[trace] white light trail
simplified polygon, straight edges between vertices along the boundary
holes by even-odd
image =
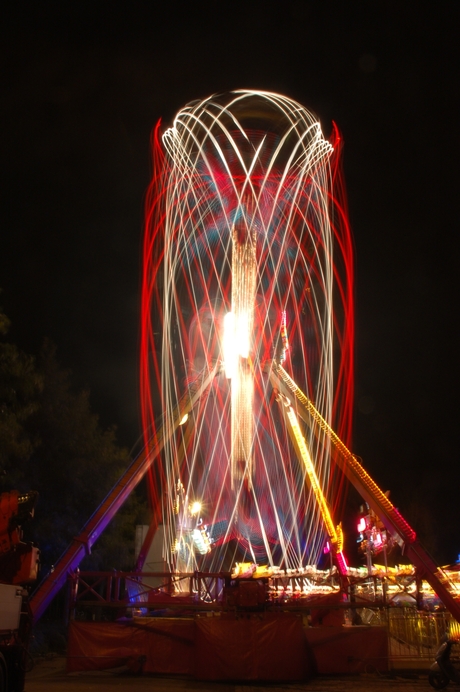
[[[308,481],[305,464],[298,459],[263,369],[263,362],[289,350],[286,367],[326,420],[333,422],[338,377],[342,395],[347,383],[335,356],[346,342],[343,314],[350,320],[351,279],[342,280],[339,294],[345,307],[335,314],[334,293],[339,274],[335,262],[346,264],[344,233],[337,250],[331,166],[334,146],[324,138],[319,122],[305,107],[281,95],[258,91],[237,91],[194,102],[182,109],[161,138],[165,153],[158,170],[153,231],[148,253],[146,280],[151,310],[161,323],[162,344],[153,348],[161,390],[162,413],[168,417],[190,381],[213,361],[223,360],[225,372],[193,415],[193,433],[181,458],[176,439],[165,447],[162,498],[174,487],[179,473],[188,497],[202,497],[214,547],[207,557],[209,567],[220,568],[225,558],[221,544],[236,539],[239,559],[246,552],[258,560],[298,568],[303,562],[318,563],[326,535],[318,503]],[[307,440],[314,476],[328,501],[330,473],[328,443],[312,437]],[[172,505],[164,501],[163,510],[171,545],[176,543],[176,520]],[[190,568],[195,560],[188,546],[181,564]]]

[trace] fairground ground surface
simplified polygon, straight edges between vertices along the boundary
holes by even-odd
[[[314,692],[418,692],[431,690],[425,673],[416,673],[380,676],[372,673],[353,676],[328,677],[323,676],[299,683],[220,682],[203,682],[181,677],[166,677],[146,676],[142,677],[126,675],[123,670],[108,672],[76,674],[67,675],[65,671],[65,657],[54,657],[37,661],[33,669],[26,677],[25,692],[110,692],[114,690],[164,692]]]

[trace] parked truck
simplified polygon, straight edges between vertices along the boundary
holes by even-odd
[[[28,592],[27,587],[35,582],[38,575],[39,549],[31,543],[23,542],[22,527],[25,522],[32,518],[38,496],[36,492],[19,493],[17,490],[0,494],[0,692],[22,692],[24,688],[25,673],[29,656],[28,650],[32,620],[28,600]]]

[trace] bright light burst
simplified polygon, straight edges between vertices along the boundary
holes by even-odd
[[[168,425],[177,402],[195,379],[203,378],[217,361],[223,361],[222,369],[191,414],[166,445],[151,474],[151,494],[157,522],[165,524],[168,545],[177,547],[168,557],[172,568],[195,569],[197,562],[210,570],[222,568],[230,558],[247,559],[292,568],[319,562],[328,533],[311,481],[321,486],[324,502],[338,514],[341,478],[331,470],[328,440],[303,430],[314,473],[298,457],[263,364],[274,359],[286,369],[345,443],[349,445],[353,391],[353,355],[352,252],[339,172],[339,138],[335,129],[330,143],[323,136],[319,122],[301,105],[281,95],[254,91],[237,91],[191,103],[177,114],[173,126],[160,135],[159,124],[154,136],[154,175],[148,199],[144,252],[141,348],[141,402],[146,444],[162,423]],[[198,529],[212,548],[207,552],[193,550],[193,535]],[[200,515],[189,516],[189,498],[200,498]],[[183,487],[183,498],[179,503],[175,488]]]

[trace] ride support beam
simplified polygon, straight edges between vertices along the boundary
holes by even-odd
[[[330,441],[332,459],[339,467],[361,496],[380,519],[391,536],[393,536],[417,569],[419,575],[427,581],[456,620],[460,623],[460,602],[454,598],[446,585],[448,580],[419,542],[416,533],[366,471],[356,457],[348,449],[317,410],[313,404],[279,363],[274,361],[265,363],[265,371],[269,376],[272,386],[288,398],[295,398],[295,408],[299,416],[309,427],[316,438]]]
[[[441,568],[437,566],[432,558],[424,549],[417,539],[413,543],[406,546],[405,553],[417,570],[418,576],[426,580],[443,603],[455,619],[460,623],[460,602],[454,598],[446,585],[449,581],[448,577]]]
[[[39,619],[55,596],[65,583],[68,576],[74,572],[85,555],[89,554],[93,545],[134,489],[144,477],[171,437],[210,386],[214,378],[222,369],[219,361],[210,368],[206,367],[191,385],[179,401],[171,419],[167,418],[165,423],[158,431],[120,478],[81,531],[73,540],[56,564],[54,570],[47,575],[32,595],[29,602],[33,617],[35,621]]]
[[[314,494],[328,535],[331,542],[333,551],[335,555],[342,552],[343,540],[341,529],[334,526],[331,513],[326,499],[322,491],[321,485],[318,478],[304,437],[298,424],[296,416],[292,408],[283,396],[278,393],[277,398],[281,414],[287,429],[298,459],[300,463],[304,465],[310,484]],[[344,574],[345,566],[344,561],[338,560],[339,571]]]
[[[181,474],[182,463],[194,431],[196,426],[195,415],[194,413],[194,417],[189,417],[185,424],[182,428],[185,428],[179,446],[177,457],[177,477],[180,478]],[[135,570],[139,572],[143,570],[144,564],[154,536],[158,527],[158,522],[155,516],[153,516],[147,533],[140,550],[136,563]]]

